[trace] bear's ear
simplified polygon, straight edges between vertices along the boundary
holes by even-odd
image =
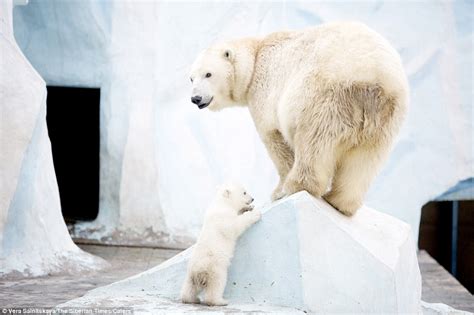
[[[223,197],[228,198],[229,198],[231,193],[229,189],[225,189],[223,192]]]
[[[223,54],[224,58],[230,61],[233,61],[234,57],[234,56],[233,52],[230,49],[226,49]]]

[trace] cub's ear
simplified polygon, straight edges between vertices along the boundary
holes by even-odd
[[[223,192],[223,196],[226,198],[229,198],[231,193],[229,189],[225,189]]]
[[[226,49],[223,54],[223,57],[228,60],[232,62],[234,59],[234,54],[230,49]]]

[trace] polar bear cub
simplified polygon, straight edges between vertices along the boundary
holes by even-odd
[[[203,226],[188,265],[187,275],[184,282],[181,293],[181,302],[186,303],[200,303],[198,296],[204,289],[204,303],[208,305],[228,305],[227,301],[223,299],[223,295],[227,280],[227,271],[233,255],[236,242],[242,233],[261,218],[261,214],[258,210],[254,210],[251,204],[254,200],[241,185],[234,183],[228,183],[218,189],[216,196],[206,212]]]

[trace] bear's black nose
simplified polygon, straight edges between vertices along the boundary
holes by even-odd
[[[191,97],[192,104],[193,103],[197,105],[199,105],[202,99],[202,97],[200,96],[195,96]]]

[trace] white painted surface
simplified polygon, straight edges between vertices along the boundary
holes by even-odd
[[[250,228],[239,240],[229,273],[229,278],[224,297],[230,301],[230,305],[219,310],[239,309],[240,305],[254,305],[258,307],[286,307],[319,314],[342,313],[420,313],[421,281],[416,254],[416,248],[409,225],[383,213],[364,207],[352,219],[341,215],[326,203],[302,192],[274,204],[263,210],[262,220]],[[171,304],[174,310],[192,310],[188,306],[178,305],[180,288],[185,276],[186,266],[193,247],[158,266],[135,276],[89,292],[84,297],[70,301],[62,306],[111,306],[128,305],[151,312],[162,308],[161,302],[166,300],[165,306]],[[148,305],[152,296],[157,299],[156,305]]]
[[[333,20],[354,19],[364,22],[387,38],[401,54],[411,86],[411,103],[407,119],[390,159],[374,183],[367,197],[366,204],[403,220],[411,225],[415,238],[418,234],[420,207],[465,178],[474,176],[473,158],[472,99],[472,4],[468,2],[318,2],[218,2],[89,1],[31,1],[29,5],[15,8],[15,34],[26,55],[49,84],[101,87],[101,150],[100,217],[95,223],[80,225],[78,234],[96,229],[88,238],[124,238],[151,243],[186,244],[197,235],[205,208],[216,186],[229,177],[236,177],[247,185],[259,204],[266,203],[277,180],[276,173],[245,109],[231,109],[217,114],[198,110],[190,102],[190,87],[187,71],[198,52],[216,40],[262,34],[286,28],[301,28]]]
[[[104,261],[80,250],[72,241],[69,235],[61,213],[58,190],[53,165],[50,143],[46,127],[46,92],[45,83],[24,57],[13,38],[12,22],[12,1],[0,1],[0,106],[1,110],[0,121],[0,176],[1,180],[0,195],[0,276],[20,276],[24,275],[35,276],[61,272],[75,272],[105,266]]]

